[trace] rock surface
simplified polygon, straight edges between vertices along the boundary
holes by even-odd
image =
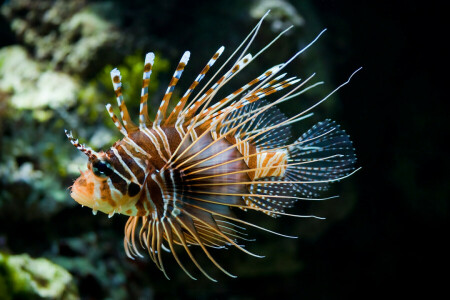
[[[65,300],[78,299],[78,292],[72,276],[69,272],[60,266],[55,264],[44,258],[32,258],[28,255],[8,255],[0,252],[0,291],[1,299],[33,299],[37,298],[50,299],[58,299]]]
[[[46,69],[45,64],[41,63],[30,58],[27,53],[26,49],[22,46],[11,46],[0,49],[0,90],[11,94],[11,98],[10,103],[15,107],[21,109],[34,109],[47,108],[56,109],[63,106],[68,108],[76,102],[79,85],[77,81],[72,77],[62,72]]]

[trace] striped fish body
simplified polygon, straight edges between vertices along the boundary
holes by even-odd
[[[81,204],[108,214],[120,213],[131,216],[144,216],[152,214],[154,207],[161,208],[164,198],[165,188],[176,181],[178,186],[183,186],[183,178],[189,179],[187,175],[182,175],[182,169],[171,168],[169,172],[169,179],[159,174],[166,164],[167,159],[180,145],[182,138],[174,127],[161,127],[157,129],[147,129],[133,132],[126,138],[118,142],[104,154],[103,160],[115,168],[109,177],[100,178],[100,185],[95,182],[98,178],[94,173],[83,175],[72,185],[72,197]],[[286,150],[270,151],[263,151],[246,141],[236,148],[232,146],[242,141],[234,137],[228,137],[222,140],[214,139],[212,133],[205,135],[185,156],[197,153],[216,140],[216,144],[199,156],[190,165],[206,159],[217,153],[226,150],[223,154],[196,165],[193,171],[197,171],[194,179],[198,182],[200,177],[238,172],[235,174],[223,175],[216,179],[210,177],[209,182],[244,182],[272,176],[283,177],[286,167],[288,154]],[[247,193],[244,185],[236,185],[223,188],[224,192],[231,190],[240,190],[243,195]],[[141,188],[133,190],[133,183],[139,186],[145,186],[151,197],[147,196]],[[193,141],[189,138],[180,149],[185,150]],[[202,130],[196,130],[196,135],[202,135]],[[155,188],[159,183],[163,188]],[[245,171],[250,169],[256,169],[256,171]],[[93,189],[96,185],[99,189]],[[214,189],[218,189],[217,185]]]
[[[245,53],[261,25],[262,19],[243,43],[223,65],[227,64],[240,48],[244,49],[236,61],[214,84],[212,78],[189,103],[189,98],[224,50],[222,46],[211,58],[170,114],[166,111],[174,89],[189,59],[190,53],[186,52],[181,58],[154,120],[150,122],[147,110],[148,86],[155,55],[149,52],[145,59],[138,126],[133,123],[123,100],[120,72],[116,69],[110,72],[120,112],[120,120],[114,113],[110,104],[106,106],[108,113],[124,137],[105,152],[98,152],[80,143],[66,130],[67,135],[72,144],[89,157],[88,169],[72,184],[71,195],[77,202],[92,209],[94,214],[100,211],[112,217],[116,212],[129,216],[125,229],[124,248],[130,259],[141,255],[139,248],[146,249],[157,266],[166,275],[160,249],[168,250],[186,274],[194,278],[178,257],[176,247],[184,249],[195,266],[209,279],[214,280],[198,263],[189,246],[198,246],[214,265],[228,275],[234,277],[214,260],[208,249],[233,246],[251,255],[258,257],[241,246],[242,241],[248,241],[245,227],[253,227],[279,234],[237,217],[233,214],[234,209],[255,210],[274,217],[285,215],[300,217],[315,217],[288,214],[285,210],[299,200],[325,200],[317,197],[333,183],[354,173],[356,157],[349,137],[334,121],[326,120],[315,125],[296,140],[292,139],[290,124],[307,118],[309,110],[326,100],[328,96],[307,110],[288,118],[276,108],[276,104],[292,99],[315,85],[304,86],[313,76],[301,82],[295,77],[284,79],[285,74],[278,74],[298,53],[286,63],[273,67],[226,97],[218,100],[214,98],[219,89],[257,57]],[[288,91],[271,102],[265,100],[269,95]]]

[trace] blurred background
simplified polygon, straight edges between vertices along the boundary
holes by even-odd
[[[0,6],[0,299],[172,299],[255,299],[264,297],[294,299],[385,299],[422,295],[431,297],[445,287],[442,273],[448,252],[446,245],[450,195],[446,141],[448,124],[443,105],[444,98],[437,89],[446,77],[440,75],[443,37],[436,40],[433,36],[440,28],[441,14],[425,4],[415,5],[408,1],[389,2],[288,0],[152,1],[137,0],[119,1],[109,0],[51,1],[9,0]],[[329,93],[359,67],[364,67],[351,82],[315,111],[314,117],[296,125],[297,137],[318,121],[328,118],[336,120],[352,136],[362,170],[334,186],[325,196],[340,194],[340,198],[318,203],[300,203],[290,212],[320,215],[327,220],[273,218],[248,213],[245,218],[255,223],[300,238],[288,239],[255,230],[249,232],[256,240],[247,248],[267,258],[257,259],[233,249],[213,252],[218,261],[239,278],[228,278],[204,259],[200,261],[219,283],[210,282],[199,274],[193,282],[177,266],[170,254],[164,257],[171,281],[167,280],[148,258],[132,260],[126,258],[122,245],[125,216],[110,218],[101,213],[96,216],[72,200],[67,189],[87,162],[66,139],[63,129],[72,129],[78,138],[95,149],[106,149],[120,137],[104,108],[107,102],[115,103],[109,72],[113,67],[120,67],[124,81],[125,98],[130,109],[137,114],[145,52],[154,51],[157,56],[150,89],[151,113],[155,112],[178,61],[185,50],[191,50],[191,58],[174,96],[177,100],[214,52],[223,44],[229,55],[268,9],[272,10],[250,50],[254,54],[291,23],[296,26],[229,85],[232,91],[271,66],[285,61],[306,45],[324,28],[329,28],[323,37],[289,66],[289,74],[305,78],[316,71],[316,80],[326,83],[294,101],[282,105],[281,110],[291,116]]]

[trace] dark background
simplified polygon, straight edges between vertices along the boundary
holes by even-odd
[[[197,282],[182,279],[177,275],[173,281],[166,281],[151,263],[138,265],[135,270],[142,273],[135,277],[127,275],[127,291],[146,286],[156,298],[255,299],[263,297],[297,299],[388,299],[418,296],[433,298],[444,290],[448,249],[446,246],[450,192],[449,185],[447,149],[444,145],[448,137],[448,128],[446,103],[449,97],[440,92],[446,81],[443,46],[446,41],[443,22],[444,12],[431,4],[402,1],[391,3],[356,1],[291,1],[307,22],[300,32],[310,37],[317,33],[308,31],[308,24],[315,23],[328,28],[327,35],[315,47],[322,49],[314,59],[325,59],[329,71],[330,87],[340,85],[359,66],[364,67],[348,86],[338,92],[339,103],[332,114],[350,134],[355,145],[361,170],[345,182],[339,191],[341,197],[356,198],[341,217],[334,218],[315,235],[307,235],[307,230],[314,230],[314,222],[302,227],[301,220],[277,219],[286,234],[296,234],[291,228],[300,228],[300,236],[305,232],[306,238],[286,241],[281,238],[257,233],[258,239],[251,249],[256,250],[259,243],[272,245],[264,260],[250,259],[233,251],[234,259],[221,255],[222,262],[230,262],[229,270],[238,275],[238,279],[229,279],[216,273],[220,283],[211,283],[202,279]],[[172,5],[155,4],[148,6],[149,17],[157,18],[159,22],[149,30],[156,39],[162,39],[161,48],[184,47],[166,55],[173,63],[187,46],[203,54],[213,52],[219,43],[235,45],[256,22],[242,21],[248,17],[243,1],[217,1],[210,10],[208,1],[169,1]],[[3,215],[0,224],[8,242],[4,248],[13,253],[29,252],[37,256],[46,254],[45,249],[29,249],[26,242],[12,241],[27,239],[27,230],[20,229],[21,221],[8,222]],[[258,270],[263,265],[283,264],[284,251],[301,262],[302,267],[291,272],[275,271],[248,274],[239,267],[241,259],[245,261],[244,267]],[[45,224],[75,215],[91,219],[90,213],[76,207],[63,211]],[[113,227],[119,239],[124,221],[116,219],[114,225],[99,223],[97,230]],[[80,293],[86,297],[103,297],[107,292],[95,294],[87,284],[80,286]],[[215,21],[217,28],[228,28],[212,36],[204,24]],[[13,34],[3,29],[3,45],[15,43]],[[194,34],[205,35],[205,44],[197,45],[189,42]],[[66,229],[55,234],[77,236],[76,229]],[[127,7],[131,10],[141,5],[144,1],[131,1]],[[314,10],[315,15],[304,14],[305,3]],[[227,17],[232,14],[236,16],[234,24],[229,24]],[[5,229],[7,223],[17,225],[15,229]],[[340,202],[332,202],[331,207],[338,207]],[[243,9],[238,13],[229,11]],[[178,272],[174,267],[170,272]]]
[[[448,127],[445,116],[446,107],[440,89],[443,83],[443,74],[439,69],[442,57],[442,45],[440,35],[442,18],[433,5],[421,5],[403,1],[395,1],[396,3],[369,5],[354,3],[345,6],[340,3],[329,5],[321,1],[320,8],[325,20],[347,24],[338,30],[350,30],[350,60],[338,66],[338,70],[359,62],[366,68],[352,86],[342,92],[343,114],[351,127],[355,141],[360,141],[360,161],[364,169],[356,178],[360,196],[352,216],[331,229],[320,242],[324,257],[329,257],[326,280],[340,295],[361,293],[362,298],[377,296],[385,298],[423,295],[428,298],[439,293],[445,284],[442,274],[447,252],[444,230],[448,225],[449,193],[446,152],[444,146]]]
[[[438,295],[444,286],[443,269],[447,260],[444,229],[448,227],[449,195],[448,161],[444,144],[448,136],[445,99],[440,92],[444,77],[440,65],[442,61],[441,15],[436,7],[405,1],[371,4],[354,1],[349,3],[321,1],[319,7],[324,20],[341,33],[346,33],[347,43],[345,49],[349,59],[336,65],[340,75],[357,63],[364,65],[364,70],[355,80],[351,87],[341,92],[344,118],[351,128],[363,169],[353,180],[357,182],[359,198],[352,215],[332,228],[320,241],[314,256],[323,272],[318,272],[313,267],[305,278],[315,277],[314,285],[332,286],[327,296],[321,298],[343,298],[348,295],[370,298],[374,297],[387,298],[423,295],[427,298]]]

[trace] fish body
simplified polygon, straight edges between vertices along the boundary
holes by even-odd
[[[80,143],[66,130],[69,141],[89,157],[88,167],[74,183],[71,189],[71,197],[80,204],[91,208],[94,214],[100,211],[112,217],[116,212],[129,216],[125,227],[124,248],[130,259],[140,255],[139,247],[146,249],[150,257],[165,274],[161,249],[167,249],[186,273],[193,278],[177,255],[176,247],[184,249],[192,261],[205,276],[214,280],[198,263],[190,249],[191,244],[200,247],[208,258],[227,275],[234,276],[220,266],[207,249],[233,246],[251,255],[258,256],[241,247],[241,241],[247,241],[245,227],[249,226],[272,232],[235,216],[233,211],[237,209],[258,211],[273,217],[285,215],[295,216],[284,211],[299,200],[323,200],[319,194],[328,188],[329,184],[351,175],[355,170],[356,157],[349,137],[334,121],[326,120],[318,123],[294,141],[290,124],[310,117],[309,111],[329,97],[324,98],[312,107],[288,119],[275,105],[292,99],[315,85],[306,86],[312,77],[302,81],[295,77],[287,78],[280,72],[299,52],[288,62],[273,67],[226,97],[216,100],[215,96],[222,87],[257,57],[245,52],[261,26],[262,19],[243,43],[194,98],[194,91],[224,51],[223,46],[214,54],[169,115],[167,110],[174,89],[190,57],[188,50],[182,56],[162,100],[155,119],[150,121],[147,110],[148,86],[155,57],[153,53],[148,53],[145,59],[138,125],[133,123],[123,100],[120,72],[116,69],[110,72],[120,112],[120,118],[115,115],[109,103],[106,108],[117,128],[125,136],[106,151],[96,151]],[[239,58],[214,82],[214,78],[237,52]],[[264,100],[271,94],[278,95],[274,102]]]

